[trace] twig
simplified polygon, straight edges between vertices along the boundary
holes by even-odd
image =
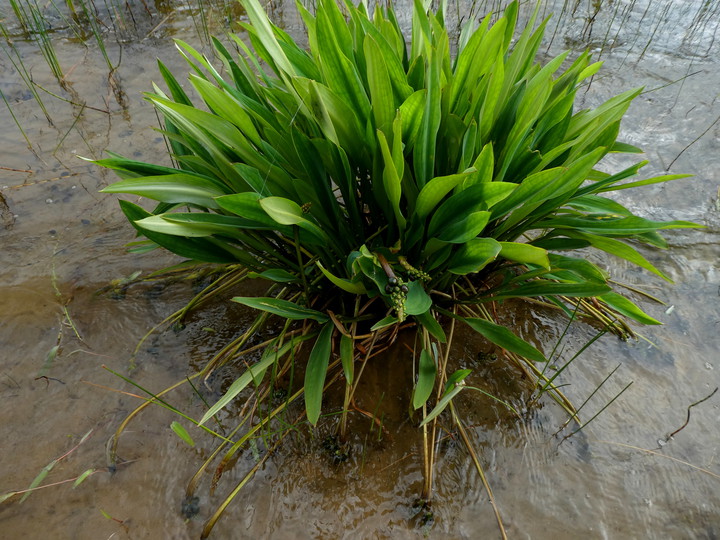
[[[689,405],[687,409],[687,418],[684,424],[679,428],[671,433],[666,437],[665,442],[669,442],[676,434],[682,430],[689,424],[690,418],[690,409],[695,406],[704,402],[709,399],[719,390],[717,386],[709,395],[704,398]]]
[[[498,507],[497,506],[492,490],[486,477],[477,455],[473,448],[463,424],[455,411],[454,404],[450,401],[450,406],[452,413],[454,422],[463,441],[474,463],[485,489],[494,512],[499,529],[503,540],[507,540],[507,536]]]
[[[668,459],[690,467],[704,473],[714,477],[720,480],[720,475],[718,474],[688,462],[656,451],[623,443],[600,440],[596,442],[605,444],[614,445],[643,452]]]
[[[720,116],[715,119],[705,131],[704,131],[684,148],[680,152],[670,163],[666,168],[666,171],[669,171],[672,166],[679,157],[694,144],[697,142],[713,128],[720,120]]]

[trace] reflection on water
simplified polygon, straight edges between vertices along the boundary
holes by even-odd
[[[113,84],[97,43],[74,33],[72,20],[53,16],[53,42],[69,86],[60,89],[32,40],[2,5],[10,40],[0,52],[0,88],[10,108],[0,104],[0,239],[0,351],[0,422],[3,428],[0,492],[24,489],[47,464],[73,447],[92,428],[90,439],[55,466],[43,483],[72,479],[91,467],[101,470],[74,490],[71,483],[36,491],[26,502],[0,505],[0,525],[7,538],[198,538],[203,521],[265,451],[263,445],[242,453],[211,496],[206,480],[198,490],[197,515],[187,521],[180,512],[186,485],[214,444],[194,429],[196,448],[189,448],[167,427],[177,417],[159,408],[146,411],[122,438],[119,451],[125,462],[113,476],[106,472],[105,442],[137,401],[138,391],[101,367],[128,374],[130,355],[144,332],[193,296],[192,284],[179,283],[164,289],[137,286],[118,296],[94,294],[109,282],[172,263],[172,256],[127,256],[122,245],[133,238],[112,197],[97,194],[111,179],[75,156],[99,157],[105,149],[160,162],[165,147],[140,93],[158,78],[154,60],[157,55],[177,74],[187,71],[169,40],[174,36],[203,45],[202,21],[219,33],[242,17],[242,10],[230,2],[98,3],[108,55],[119,67]],[[712,538],[720,536],[718,428],[720,401],[715,397],[693,409],[690,424],[660,449],[657,443],[685,422],[688,405],[710,394],[720,381],[720,309],[718,172],[720,168],[719,42],[720,2],[670,0],[558,1],[541,3],[541,15],[555,13],[547,33],[547,51],[592,49],[606,66],[580,96],[584,105],[594,105],[628,87],[646,86],[623,123],[624,140],[647,150],[648,174],[687,172],[697,177],[618,196],[652,219],[690,219],[708,225],[705,231],[672,231],[669,251],[646,253],[677,282],[671,286],[619,261],[600,260],[618,281],[640,286],[667,304],[639,302],[666,326],[642,329],[644,339],[630,344],[603,337],[562,375],[566,393],[580,405],[616,366],[620,368],[581,411],[586,420],[599,411],[630,382],[634,383],[582,433],[564,441],[555,434],[566,419],[556,405],[545,398],[519,422],[492,403],[466,397],[459,401],[511,538]],[[387,433],[378,434],[363,415],[352,418],[352,453],[345,464],[334,464],[321,449],[330,421],[315,435],[294,434],[244,489],[216,528],[215,537],[346,538],[473,538],[498,535],[492,508],[461,442],[449,434],[440,441],[432,528],[424,528],[412,504],[422,485],[420,438],[405,413],[406,398],[393,382],[406,379],[379,363],[366,374],[363,409],[383,411]],[[144,343],[130,376],[145,388],[156,392],[199,368],[215,350],[247,324],[247,312],[218,304],[193,317],[183,332],[164,331]],[[473,380],[521,407],[528,391],[503,361],[477,356],[479,346],[465,339],[454,361],[474,369]],[[565,324],[554,315],[536,309],[518,316],[518,327],[550,350]],[[12,58],[20,59],[34,81],[75,105],[40,92],[50,123]],[[172,403],[193,416],[205,409],[197,394],[185,388],[172,396]],[[496,0],[448,10],[455,19],[501,9],[507,2]],[[288,3],[273,5],[273,16],[294,33],[300,27],[294,8]],[[568,335],[565,360],[594,334],[592,328],[576,327]],[[235,374],[229,368],[200,393],[214,400]],[[112,85],[119,83],[127,101],[118,101]]]

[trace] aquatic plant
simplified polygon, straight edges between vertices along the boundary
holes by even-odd
[[[625,337],[633,334],[624,317],[646,324],[659,323],[610,286],[607,273],[587,259],[587,247],[620,257],[663,278],[669,279],[637,250],[637,244],[666,247],[659,230],[697,226],[685,221],[656,222],[638,216],[605,193],[683,178],[687,175],[667,175],[628,182],[647,162],[639,162],[617,173],[602,172],[599,164],[608,153],[640,153],[638,148],[617,141],[621,119],[641,89],[628,90],[593,109],[575,110],[576,91],[601,68],[586,52],[570,60],[568,51],[542,65],[535,60],[547,20],[536,25],[537,12],[514,41],[519,3],[515,1],[494,24],[491,16],[463,27],[454,57],[442,9],[434,13],[426,3],[415,0],[409,44],[405,39],[392,6],[339,4],[332,0],[319,0],[315,14],[297,4],[308,34],[308,52],[271,22],[257,0],[242,0],[250,22],[242,24],[248,41],[231,36],[241,54],[234,54],[216,38],[213,43],[223,71],[185,42],[176,43],[192,70],[189,80],[200,101],[196,104],[161,61],[159,67],[168,92],[157,86],[146,97],[162,117],[173,166],[150,164],[113,154],[95,163],[114,170],[122,179],[102,191],[135,195],[158,201],[153,211],[123,199],[120,207],[145,241],[135,244],[136,251],[161,247],[192,260],[225,265],[227,272],[191,304],[223,294],[247,276],[272,281],[266,296],[231,299],[261,312],[254,324],[210,361],[198,377],[249,352],[248,339],[274,317],[285,321],[280,332],[261,345],[262,355],[197,422],[203,425],[249,387],[256,386],[255,403],[269,398],[271,385],[297,367],[304,372],[304,384],[236,441],[232,440],[249,415],[222,445],[231,444],[222,463],[227,464],[240,446],[302,395],[309,424],[319,423],[326,386],[343,377],[347,389],[338,428],[344,438],[348,411],[367,359],[383,351],[404,330],[416,332],[415,373],[410,409],[418,411],[426,445],[424,498],[430,498],[435,422],[448,407],[459,431],[465,433],[451,402],[464,388],[468,370],[449,371],[446,354],[455,324],[465,324],[517,360],[543,391],[554,388],[536,364],[548,361],[544,353],[496,321],[488,307],[512,298],[541,299],[570,315],[600,321],[602,327]],[[556,388],[555,397],[573,410]]]

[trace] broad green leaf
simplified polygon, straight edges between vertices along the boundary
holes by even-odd
[[[396,324],[398,321],[397,317],[391,316],[387,316],[374,324],[371,328],[371,331],[374,332],[383,328]]]
[[[443,198],[475,171],[474,169],[462,173],[439,177],[435,177],[425,184],[420,191],[416,202],[415,211],[419,218],[423,219],[428,216]]]
[[[306,220],[300,205],[293,201],[282,197],[266,197],[259,200],[261,206],[270,217],[278,223],[284,225],[298,225]]]
[[[218,243],[199,238],[187,238],[153,232],[142,228],[137,223],[143,219],[148,218],[151,214],[139,206],[128,201],[120,200],[119,202],[121,209],[133,226],[151,241],[183,257],[199,261],[217,263],[228,263],[240,261],[252,267],[254,260],[251,256],[246,255],[245,259],[238,259],[235,253],[225,249]]]
[[[376,129],[382,131],[387,138],[392,136],[392,123],[396,114],[393,90],[385,60],[377,42],[371,35],[365,35],[363,46],[367,67],[367,76],[373,113]]]
[[[634,248],[620,240],[577,231],[566,230],[562,233],[572,238],[588,241],[595,248],[633,263],[657,275],[667,281],[672,283],[672,280],[653,265]]]
[[[236,237],[242,235],[244,229],[266,228],[266,226],[245,220],[240,217],[206,213],[170,213],[147,217],[135,222],[145,230],[166,234],[189,237],[205,237],[218,234],[230,237]]]
[[[435,318],[430,309],[424,313],[415,316],[415,319],[434,337],[441,343],[447,343],[447,338],[442,327]]]
[[[598,282],[557,282],[545,280],[533,280],[516,287],[505,287],[498,290],[494,291],[491,298],[499,300],[508,298],[537,297],[565,296],[570,297],[591,297],[601,295],[608,293],[611,289],[607,284]]]
[[[173,431],[187,444],[192,447],[196,446],[195,445],[194,441],[185,428],[177,421],[173,421],[170,426]]]
[[[321,55],[319,61],[326,85],[347,104],[359,120],[361,125],[365,125],[371,110],[370,102],[361,81],[357,67],[346,54],[337,38],[342,35],[342,28],[333,28],[329,16],[329,12],[323,8],[316,13],[316,29],[317,45]],[[347,31],[346,27],[343,23],[343,28]]]
[[[323,324],[328,321],[329,317],[321,312],[308,308],[302,307],[292,302],[281,299],[269,297],[235,297],[231,300],[255,309],[268,312],[286,319],[298,320],[311,319]]]
[[[539,362],[546,362],[547,360],[542,353],[530,344],[517,336],[505,327],[479,318],[464,318],[463,321],[489,341],[502,348],[515,353],[525,358]]]
[[[399,109],[400,114],[402,121],[402,138],[405,143],[405,149],[406,153],[413,149],[420,131],[423,115],[423,107],[425,103],[427,91],[423,89],[412,93],[402,104]]]
[[[406,220],[401,211],[400,204],[402,189],[401,183],[403,171],[398,169],[394,160],[386,138],[382,131],[377,131],[378,142],[381,150],[384,162],[383,175],[383,185],[387,200],[392,210],[400,231],[404,231],[406,224]],[[395,143],[400,144],[401,142],[395,136]]]
[[[487,210],[492,205],[506,197],[516,188],[516,184],[497,182],[490,182],[486,183],[478,183],[456,193],[443,202],[433,215],[428,228],[429,237],[437,236],[457,223],[464,221],[470,214]],[[481,218],[482,214],[475,217],[468,225],[477,225]]]
[[[272,23],[270,22],[264,9],[257,0],[240,0],[250,20],[252,25],[256,30],[257,34],[263,45],[272,57],[276,65],[285,73],[290,76],[296,75],[294,68],[282,49],[275,36]]]
[[[508,212],[521,205],[532,209],[531,205],[551,199],[569,198],[586,179],[593,167],[602,156],[603,148],[599,148],[594,151],[578,159],[567,167],[556,167],[535,173],[522,180],[514,192],[493,208],[493,219],[503,216]],[[515,210],[509,218],[513,223],[518,221],[516,214],[523,216],[527,214]]]
[[[425,404],[431,395],[435,382],[437,370],[436,363],[431,354],[424,348],[421,352],[418,365],[418,377],[417,382],[413,390],[412,400],[414,409],[417,409]]]
[[[420,281],[411,281],[407,283],[408,291],[407,297],[405,303],[405,313],[408,315],[420,315],[428,311],[432,304],[432,300],[429,295],[425,292],[423,285]]]
[[[694,175],[686,174],[676,174],[674,175],[666,175],[654,177],[648,179],[617,185],[610,187],[606,187],[600,190],[604,192],[609,191],[616,191],[660,183],[692,177]]]
[[[418,187],[422,188],[430,179],[434,177],[437,136],[441,120],[441,106],[440,69],[441,59],[437,50],[432,49],[429,55],[429,63],[427,69],[427,93],[418,137],[414,150],[414,164],[415,180]]]
[[[668,221],[664,222],[648,220],[637,216],[626,216],[620,217],[604,215],[595,215],[581,217],[563,216],[542,220],[537,223],[537,228],[549,228],[578,230],[605,236],[631,236],[663,229],[684,228],[700,228],[704,226],[687,221]]]
[[[445,394],[452,390],[452,389],[471,374],[473,370],[467,369],[459,369],[452,373],[448,378],[446,382],[443,390],[443,394]]]
[[[324,384],[328,368],[331,350],[331,343],[334,326],[333,322],[327,322],[320,332],[309,357],[305,374],[304,387],[304,396],[308,421],[315,427],[320,416],[322,401]]]
[[[304,217],[302,208],[295,201],[281,197],[266,197],[258,201],[261,206],[270,217],[278,223],[284,225],[296,225],[311,234],[314,238],[313,243],[321,245],[326,245],[330,240],[322,229],[317,225]]]
[[[652,325],[660,325],[662,323],[651,317],[644,312],[630,300],[619,294],[614,292],[610,292],[599,296],[598,299],[604,302],[613,309],[621,314],[637,321],[643,324]]]
[[[245,192],[215,198],[220,208],[244,218],[269,225],[276,225],[277,221],[269,217],[260,204],[261,195],[253,192]]]
[[[557,269],[561,272],[568,271],[578,276],[584,280],[602,283],[606,283],[607,277],[606,273],[591,262],[581,258],[569,257],[552,253],[548,255],[552,273],[555,274]]]
[[[195,76],[191,76],[190,81],[207,104],[217,115],[228,120],[241,130],[242,134],[246,136],[252,143],[259,146],[261,142],[261,137],[256,128],[252,120],[251,116],[239,102],[232,96],[206,80]]]
[[[298,282],[300,277],[281,268],[272,268],[259,273],[257,272],[249,272],[248,277],[255,279],[259,278],[281,283]]]
[[[547,250],[528,244],[513,242],[500,242],[501,249],[499,255],[506,259],[524,264],[533,264],[548,269],[550,268]]]
[[[617,141],[615,142],[609,151],[615,153],[627,153],[640,154],[645,152],[643,150],[630,144]]]
[[[463,182],[462,189],[466,189],[474,184],[479,182],[488,183],[492,182],[494,173],[494,156],[492,142],[490,142],[485,145],[480,153],[475,160],[472,166],[476,171]],[[508,188],[516,184],[497,182],[488,186],[489,190],[491,185],[501,184]],[[491,201],[487,200],[488,209],[501,199]],[[507,193],[509,196],[510,189]]]
[[[436,238],[444,242],[452,243],[463,244],[476,237],[484,230],[488,222],[491,213],[487,211],[480,211],[478,212],[473,212],[466,216],[458,216],[458,220],[448,224],[444,224],[437,230],[438,226],[429,228],[428,235]]]
[[[322,272],[334,285],[347,292],[353,294],[364,294],[367,292],[365,287],[361,281],[352,281],[337,277],[329,271],[319,262],[316,263]]]
[[[354,343],[352,338],[346,335],[342,335],[340,339],[340,356],[344,374],[347,385],[352,385],[354,380]]]
[[[459,250],[453,255],[448,265],[448,269],[451,273],[463,275],[480,271],[488,264],[496,259],[501,250],[501,244],[492,238],[478,238],[472,240],[461,246]]]
[[[218,208],[215,197],[227,194],[216,182],[211,179],[183,172],[158,176],[148,176],[136,178],[129,178],[112,184],[100,191],[106,193],[124,193],[136,195],[167,203],[194,204],[208,208]]]

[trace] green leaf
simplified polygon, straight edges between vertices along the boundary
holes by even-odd
[[[447,388],[440,400],[430,413],[422,421],[419,426],[421,427],[436,418],[465,387],[463,380],[470,372],[470,370],[457,370],[449,379]],[[453,383],[449,383],[451,379]]]
[[[550,268],[547,250],[528,244],[512,242],[500,242],[501,249],[499,255],[509,260],[525,264],[533,264],[548,269]]]
[[[441,104],[440,69],[441,61],[440,54],[436,49],[432,49],[429,55],[429,63],[427,67],[427,92],[422,119],[414,153],[414,162],[415,180],[418,187],[422,188],[434,176],[437,138],[441,120]]]
[[[259,193],[249,192],[244,192],[235,194],[222,196],[215,199],[220,208],[243,218],[268,225],[277,225],[276,221],[268,216],[268,215],[263,209],[259,202],[262,197]]]
[[[364,284],[360,281],[351,281],[347,279],[339,278],[326,269],[324,267],[318,260],[317,265],[325,276],[335,285],[346,292],[353,294],[364,294],[367,292]]]
[[[252,382],[259,383],[268,368],[276,362],[286,354],[300,342],[311,337],[313,335],[300,338],[293,338],[278,348],[278,339],[274,340],[272,344],[265,348],[262,358],[255,364],[251,366],[239,377],[233,382],[222,397],[207,411],[198,424],[202,425],[205,423],[228,404]]]
[[[280,268],[272,268],[259,273],[255,272],[249,272],[248,277],[255,279],[257,278],[264,279],[280,283],[298,282],[299,280],[298,276]]]
[[[354,343],[352,338],[343,334],[340,339],[340,356],[344,374],[347,385],[352,385],[354,380]]]
[[[587,241],[595,248],[615,256],[619,257],[648,270],[669,282],[673,282],[670,278],[664,274],[653,265],[635,249],[620,240],[571,230],[566,230],[562,233],[569,237]]]
[[[458,185],[468,178],[471,173],[475,172],[474,169],[462,173],[439,177],[435,177],[422,187],[416,201],[415,212],[421,220],[428,216],[441,200]]]
[[[461,369],[457,370],[450,375],[447,380],[443,392],[445,394],[451,391],[451,390],[468,376],[473,371],[469,369]]]
[[[173,431],[187,444],[192,447],[196,446],[195,445],[194,441],[185,428],[177,421],[173,421],[170,426]]]
[[[441,343],[447,343],[447,338],[443,329],[431,312],[431,310],[429,310],[424,313],[415,316],[416,320],[434,337]]]
[[[143,230],[165,234],[188,237],[206,237],[216,234],[232,237],[236,237],[243,234],[243,228],[257,228],[257,224],[250,222],[239,217],[205,213],[167,213],[169,214],[152,215],[135,222]]]
[[[374,332],[383,328],[391,326],[397,323],[398,321],[397,317],[391,316],[387,316],[374,324],[371,328],[371,332]]]
[[[502,288],[494,291],[492,298],[497,300],[509,298],[566,296],[569,297],[592,297],[608,293],[611,289],[607,284],[600,282],[584,282],[580,283],[574,282],[559,282],[543,280],[534,280],[516,287],[512,287]]]
[[[303,215],[301,207],[294,201],[281,197],[268,197],[259,199],[259,203],[265,212],[274,220],[278,223],[284,225],[298,225],[306,220]]]
[[[326,245],[331,241],[320,227],[303,216],[303,212],[300,206],[295,202],[286,198],[273,196],[260,199],[259,203],[268,215],[279,224],[284,225],[296,225],[311,234],[313,243],[321,245]]]
[[[626,143],[615,141],[615,142],[609,151],[616,153],[631,153],[638,154],[645,153],[642,149]]]
[[[402,104],[399,109],[400,116],[402,120],[402,139],[405,143],[406,147],[406,152],[409,152],[415,145],[422,124],[423,112],[423,108],[427,91],[423,89],[412,93]]]
[[[465,189],[478,182],[485,183],[489,183],[493,181],[494,165],[494,155],[492,142],[488,142],[483,148],[472,165],[476,172],[466,179],[461,188]],[[507,188],[513,187],[514,189],[515,184],[498,182],[497,184],[505,184]],[[487,201],[488,208],[493,206],[497,201]],[[506,195],[511,192],[509,188]]]
[[[21,503],[25,501],[42,482],[51,471],[58,462],[58,460],[54,460],[44,467],[31,483],[21,498],[19,502]]]
[[[463,318],[464,322],[488,340],[504,349],[515,353],[525,358],[539,362],[546,362],[547,360],[542,353],[530,344],[514,334],[507,328],[485,320],[477,318]]]
[[[295,70],[277,40],[274,33],[272,24],[269,20],[265,11],[257,0],[240,0],[251,22],[251,23],[263,45],[273,59],[276,65],[284,72],[289,75],[296,75]]]
[[[363,45],[367,67],[367,76],[373,113],[376,129],[382,131],[386,137],[390,137],[392,133],[391,127],[396,113],[393,90],[385,59],[376,40],[370,35],[365,34]]]
[[[218,208],[215,197],[227,194],[216,182],[208,178],[190,174],[178,172],[161,176],[147,176],[136,178],[129,178],[112,184],[100,191],[106,193],[124,193],[136,195],[167,203],[194,204],[207,208]]]
[[[438,225],[429,228],[428,235],[432,236],[444,242],[452,243],[463,244],[476,237],[484,230],[488,222],[490,215],[490,211],[481,211],[477,212],[473,212],[466,216],[458,216],[458,220],[449,224],[445,224],[436,231]]]
[[[89,477],[96,472],[96,471],[97,470],[92,468],[85,471],[79,476],[77,478],[73,484],[73,489],[80,485],[83,482]]]
[[[425,291],[421,281],[411,281],[407,283],[408,291],[407,297],[405,303],[405,313],[408,315],[419,315],[428,311],[432,304],[432,299]]]
[[[658,325],[663,324],[647,314],[631,301],[618,293],[612,292],[597,296],[602,301],[619,313],[643,324],[652,325]]]
[[[496,182],[478,183],[456,193],[442,203],[432,216],[428,229],[428,233],[431,237],[436,236],[456,223],[462,223],[470,214],[488,210],[489,206],[507,196],[511,191],[515,189],[516,185]],[[480,216],[476,216],[477,221],[469,222],[475,226],[479,223]]]
[[[255,309],[268,312],[286,319],[297,320],[311,319],[323,324],[329,320],[328,316],[318,311],[308,308],[302,307],[292,302],[281,299],[269,297],[235,297],[231,300]]]
[[[414,409],[417,409],[425,404],[431,395],[435,382],[437,370],[436,362],[427,350],[423,349],[421,352],[418,367],[418,379],[413,391],[412,401]]]
[[[629,236],[651,232],[664,229],[681,228],[700,228],[704,226],[687,221],[664,221],[666,222],[648,220],[637,216],[626,216],[622,217],[603,215],[576,217],[572,216],[556,217],[540,221],[536,224],[537,228],[548,228],[579,230],[604,236]]]
[[[496,259],[501,250],[501,244],[492,238],[477,238],[471,240],[462,246],[452,257],[448,265],[448,269],[451,273],[463,275],[480,271],[488,264]]]
[[[199,261],[217,263],[230,263],[239,261],[232,253],[224,249],[216,243],[204,239],[179,237],[150,231],[143,228],[136,223],[152,215],[139,206],[127,201],[119,200],[120,208],[133,226],[151,241],[183,257]],[[249,262],[253,259],[248,256]]]
[[[614,185],[611,187],[606,187],[599,191],[605,192],[608,191],[616,191],[660,183],[664,183],[670,181],[692,177],[694,175],[686,174],[676,174],[674,175],[665,175],[619,185]]]
[[[308,421],[315,427],[320,416],[322,401],[324,384],[330,359],[332,334],[334,329],[334,324],[328,321],[322,329],[311,352],[309,357],[305,374],[304,391],[304,396]]]
[[[402,213],[400,206],[402,191],[401,181],[404,170],[404,164],[401,157],[399,170],[390,149],[386,138],[382,131],[378,131],[377,136],[384,162],[383,175],[383,185],[388,202],[393,211],[394,218],[398,224],[400,231],[404,231],[406,224],[406,220]],[[401,142],[396,136],[394,139],[394,146],[401,146]]]

